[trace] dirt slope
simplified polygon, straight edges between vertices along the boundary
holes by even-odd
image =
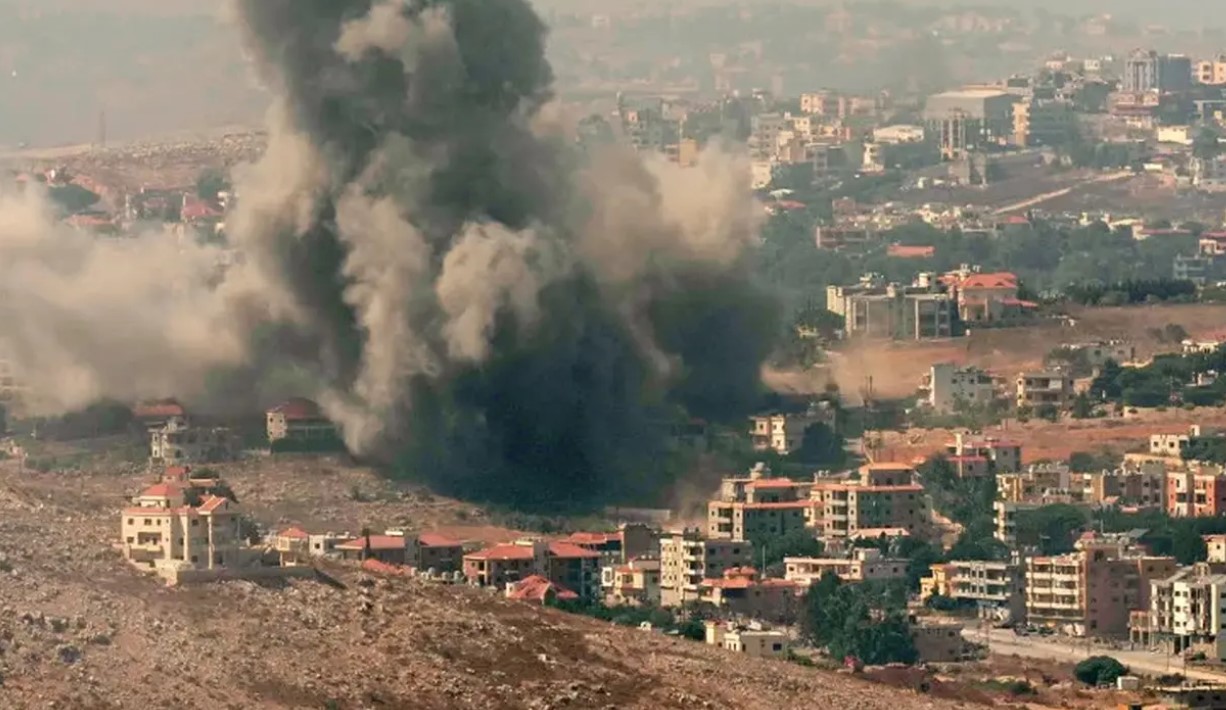
[[[19,474],[13,464],[0,464],[0,708],[16,710],[27,708],[440,708],[777,708],[826,706],[864,709],[956,707],[938,699],[783,662],[749,660],[698,644],[506,601],[484,590],[435,586],[407,579],[375,580],[345,566],[331,569],[345,589],[306,581],[268,587],[239,582],[171,591],[129,569],[110,546],[116,534],[121,497],[105,493],[131,488],[133,476],[114,474]],[[304,469],[293,489],[328,519],[329,492],[339,481]],[[235,490],[258,489],[259,470],[234,475]],[[253,506],[273,495],[277,483],[249,497]]]

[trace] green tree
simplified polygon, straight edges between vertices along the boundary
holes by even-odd
[[[1059,418],[1059,410],[1054,404],[1048,403],[1043,403],[1035,408],[1035,416],[1051,422],[1056,422]]]
[[[1030,510],[1019,511],[1017,515],[1017,540],[1019,545],[1036,547],[1045,555],[1061,554],[1073,550],[1074,535],[1083,530],[1089,518],[1086,510],[1079,507],[1066,504],[1054,504]]]
[[[1192,147],[1193,156],[1201,160],[1210,160],[1220,155],[1222,151],[1219,132],[1214,128],[1206,126],[1199,130],[1193,140]]]
[[[1092,656],[1080,662],[1074,667],[1074,675],[1080,682],[1093,686],[1110,685],[1115,683],[1116,679],[1128,673],[1128,668],[1112,657],[1106,656]]]
[[[199,174],[196,184],[197,196],[203,199],[212,200],[216,199],[219,193],[230,189],[229,181],[224,171],[214,168],[207,168]]]
[[[52,187],[49,191],[49,197],[62,211],[68,214],[76,214],[84,211],[97,204],[100,199],[99,195],[81,186],[74,184]]]
[[[1094,406],[1086,392],[1080,392],[1074,399],[1070,410],[1072,418],[1079,419],[1086,419],[1092,417],[1094,413]]]
[[[843,465],[847,461],[846,441],[827,424],[819,422],[813,424],[806,428],[801,447],[792,455],[793,459],[813,465],[836,467]]]

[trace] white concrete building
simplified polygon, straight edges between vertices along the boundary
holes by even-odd
[[[786,657],[790,648],[790,640],[786,632],[778,630],[767,630],[762,628],[729,626],[717,621],[706,621],[706,644],[718,646],[730,651],[758,658],[775,657]]]
[[[974,367],[959,367],[952,363],[940,363],[932,365],[924,385],[927,392],[927,403],[935,411],[942,413],[950,413],[956,411],[960,404],[979,405],[990,403],[995,396],[995,387],[993,379],[989,373]]]
[[[772,450],[781,455],[787,455],[802,446],[806,429],[813,424],[817,423],[819,419],[809,414],[791,414],[773,413],[750,417],[751,426],[749,431],[754,449],[758,451]]]

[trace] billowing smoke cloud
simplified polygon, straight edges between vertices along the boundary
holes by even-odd
[[[168,392],[200,390],[211,367],[239,362],[245,353],[244,334],[234,318],[238,307],[218,297],[215,287],[221,255],[217,249],[181,243],[168,234],[149,234],[123,240],[100,240],[59,223],[44,196],[33,185],[27,191],[0,193],[0,349],[13,363],[32,393],[27,403],[33,413],[51,413],[75,409],[105,397],[154,397]]]
[[[239,205],[226,230],[243,259],[217,288],[202,295],[188,272],[170,280],[144,274],[89,305],[113,313],[112,320],[193,311],[199,316],[172,333],[129,332],[131,343],[155,343],[127,374],[105,359],[134,351],[109,333],[82,332],[83,344],[55,342],[46,349],[79,356],[92,393],[182,392],[203,366],[247,362],[252,383],[269,361],[293,362],[321,384],[317,397],[342,428],[351,449],[450,493],[523,505],[633,497],[659,491],[668,425],[686,416],[722,419],[742,416],[757,396],[760,366],[776,328],[773,304],[747,282],[746,251],[756,238],[759,213],[748,196],[748,166],[734,154],[708,150],[691,170],[615,148],[581,162],[554,118],[543,26],[524,0],[233,0],[232,12],[258,71],[277,98],[270,120],[270,144],[264,157],[235,176]],[[153,366],[164,358],[188,361],[187,372]],[[180,255],[175,267],[195,274],[193,257]],[[31,285],[41,300],[54,283]],[[218,351],[192,360],[200,344]],[[163,295],[157,285],[172,283],[180,290]],[[247,335],[236,344],[227,333]]]

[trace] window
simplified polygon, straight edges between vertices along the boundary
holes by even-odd
[[[127,539],[127,543],[129,544],[133,544],[134,542],[134,538],[132,537],[128,537]]]
[[[135,524],[134,523],[134,519],[133,518],[129,518],[128,520],[128,524],[131,525]]]
[[[196,555],[192,555],[190,559],[191,563],[196,563],[198,562],[198,558]]]
[[[198,526],[199,522],[199,520],[195,518],[193,518],[190,524],[194,527]]]
[[[772,650],[775,652],[781,652],[782,650],[782,644],[780,643],[776,643],[772,644]]]

